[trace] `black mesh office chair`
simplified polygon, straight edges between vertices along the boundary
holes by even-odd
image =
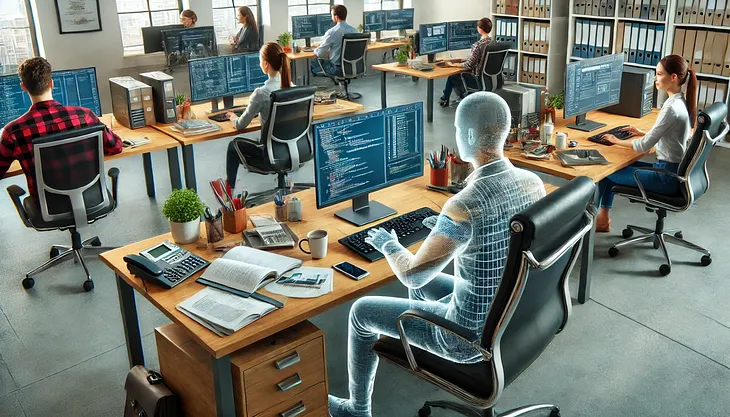
[[[726,121],[727,111],[727,104],[719,102],[699,113],[694,134],[690,140],[689,145],[676,174],[660,169],[648,167],[637,170],[662,172],[677,179],[680,184],[679,191],[672,195],[665,195],[644,190],[636,175],[637,187],[627,186],[613,186],[613,193],[627,198],[632,202],[645,204],[647,210],[658,214],[654,230],[638,226],[628,225],[621,234],[627,239],[612,246],[609,250],[610,257],[618,256],[619,248],[650,241],[656,249],[661,248],[667,263],[661,265],[659,271],[663,277],[671,273],[671,262],[666,246],[667,242],[693,250],[702,254],[701,265],[708,266],[712,261],[710,251],[684,240],[682,231],[664,231],[664,224],[667,211],[678,213],[686,211],[707,192],[710,183],[706,165],[710,152],[716,143],[724,139],[729,129]],[[635,231],[643,234],[634,237]]]
[[[505,42],[489,44],[484,50],[481,62],[481,67],[478,74],[466,73],[461,73],[461,78],[464,90],[467,94],[480,91],[486,91],[493,92],[504,85],[504,80],[503,71],[504,63],[511,45]]]
[[[588,211],[588,205],[593,196],[595,187],[592,181],[586,177],[579,177],[511,218],[511,234],[506,262],[501,282],[490,307],[481,338],[469,330],[439,316],[417,310],[409,310],[398,318],[400,340],[383,336],[374,345],[375,352],[380,356],[432,383],[465,401],[468,405],[445,401],[428,401],[419,412],[420,417],[430,416],[431,407],[451,409],[467,416],[492,417],[496,415],[494,407],[504,389],[535,361],[566,324],[571,310],[568,278],[580,251],[584,237],[592,227],[593,213]],[[462,364],[447,360],[409,344],[402,324],[404,320],[420,320],[437,327],[462,339],[483,355],[480,363]],[[551,410],[551,416],[560,416],[557,406],[544,404],[522,407],[500,415],[504,417],[514,417],[538,410]]]
[[[313,143],[311,135],[314,106],[314,94],[318,88],[312,86],[283,89],[271,93],[270,115],[268,121],[262,126],[261,141],[255,142],[242,138],[233,139],[240,144],[236,148],[241,162],[248,171],[260,174],[277,174],[277,186],[275,190],[251,195],[248,200],[252,203],[259,203],[271,201],[276,190],[286,189],[286,179],[287,173],[295,171],[313,158]],[[314,186],[315,184],[299,183],[294,188],[297,192]]]
[[[112,212],[117,206],[117,185],[119,172],[117,168],[110,169],[108,173],[112,181],[112,191],[108,190],[105,177],[102,172],[104,166],[103,137],[104,125],[97,125],[53,134],[35,139],[33,145],[35,172],[38,194],[38,201],[32,196],[20,199],[27,192],[15,184],[6,188],[24,225],[39,231],[62,230],[70,230],[72,242],[70,246],[62,245],[51,245],[50,260],[27,274],[21,283],[26,290],[32,288],[35,283],[33,276],[74,256],[76,261],[81,265],[87,277],[82,287],[89,292],[94,286],[82,255],[87,252],[97,254],[114,248],[102,246],[98,237],[92,237],[82,241],[79,230]],[[68,175],[57,176],[60,170]],[[85,158],[77,158],[82,154]]]
[[[366,73],[367,55],[367,47],[371,37],[369,32],[363,33],[352,33],[343,35],[342,51],[340,61],[340,68],[336,75],[330,75],[325,72],[320,59],[317,60],[323,73],[338,85],[343,83],[345,91],[344,95],[338,94],[338,97],[349,100],[356,99],[360,99],[363,95],[349,91],[349,85],[352,80]]]

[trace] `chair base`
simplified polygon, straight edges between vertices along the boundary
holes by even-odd
[[[418,413],[418,417],[429,417],[431,414],[431,408],[439,408],[451,410],[459,413],[465,416],[474,417],[510,417],[527,416],[533,412],[549,410],[549,417],[560,417],[560,411],[557,406],[549,404],[542,404],[525,406],[517,408],[498,414],[497,414],[493,408],[481,409],[471,407],[464,404],[448,401],[427,401]]]

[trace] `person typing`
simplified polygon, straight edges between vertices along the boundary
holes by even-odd
[[[344,35],[350,33],[358,33],[357,29],[350,25],[346,21],[348,12],[345,6],[341,5],[336,5],[331,8],[332,20],[336,25],[326,32],[320,46],[313,50],[318,59],[312,61],[311,70],[314,75],[336,75],[340,69],[340,64],[343,40]]]

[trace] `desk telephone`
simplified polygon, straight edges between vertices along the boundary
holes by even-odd
[[[155,246],[143,251],[139,255],[135,254],[128,255],[123,258],[130,272],[142,279],[169,289],[179,284],[199,271],[211,264],[204,259],[167,241],[165,241]]]

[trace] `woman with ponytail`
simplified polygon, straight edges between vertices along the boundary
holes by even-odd
[[[666,91],[669,97],[662,108],[653,127],[646,133],[632,126],[622,129],[640,137],[633,140],[619,141],[614,135],[606,134],[602,136],[615,145],[633,148],[637,152],[647,153],[656,146],[657,160],[653,163],[637,162],[603,179],[599,184],[600,212],[596,219],[597,232],[610,232],[610,218],[609,211],[612,206],[614,196],[611,189],[616,185],[637,186],[634,175],[638,168],[654,167],[676,173],[687,148],[689,139],[696,120],[697,79],[694,70],[690,68],[682,56],[670,55],[663,58],[656,67],[655,85],[658,90]],[[671,194],[679,190],[679,184],[676,179],[662,173],[643,170],[636,174],[645,190],[665,194]],[[686,84],[686,100],[682,92],[682,87]]]
[[[289,58],[278,43],[270,42],[262,46],[260,50],[260,66],[263,72],[268,75],[268,79],[262,87],[256,88],[250,97],[248,106],[240,117],[230,111],[226,115],[238,131],[246,128],[258,114],[262,126],[268,121],[270,108],[270,94],[278,90],[292,87]],[[229,143],[226,160],[227,174],[227,181],[230,188],[234,188],[239,165],[240,165],[239,151],[243,154],[245,148],[258,145],[259,139],[238,137]]]

